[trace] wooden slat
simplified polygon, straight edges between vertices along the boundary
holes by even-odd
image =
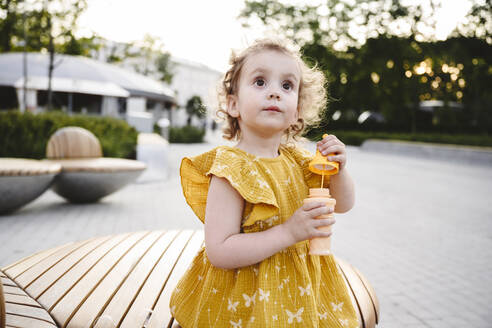
[[[16,314],[14,315],[29,317],[33,318],[37,318],[48,322],[52,322],[52,318],[46,310],[42,308],[23,305],[18,304],[6,303],[5,305],[7,317],[11,314]]]
[[[160,238],[157,241],[143,257],[117,292],[113,297],[102,313],[99,311],[98,317],[103,318],[94,324],[94,328],[102,328],[106,327],[103,321],[107,318],[115,318],[117,324],[121,321],[135,299],[148,277],[150,273],[158,262],[160,258],[165,251],[176,236],[178,232],[176,231],[168,231]]]
[[[47,144],[46,157],[49,158],[71,158],[94,157],[102,157],[102,149],[99,140],[90,131],[80,127],[74,127],[65,127],[58,130],[51,136]]]
[[[153,310],[153,313],[147,326],[149,328],[154,328],[167,327],[167,325],[172,324],[172,316],[169,307],[170,298],[177,284],[188,268],[197,253],[203,244],[204,238],[203,231],[196,231],[184,250],[174,268]]]
[[[372,286],[362,273],[356,268],[354,266],[354,270],[361,280],[370,296],[372,301],[376,317],[376,324],[379,323],[379,304],[375,291]]]
[[[17,286],[3,286],[3,288],[4,294],[8,294],[19,295],[24,296],[22,295],[27,295],[22,289]]]
[[[5,308],[5,297],[3,291],[3,286],[1,282],[0,283],[0,327],[3,328],[5,327],[5,321],[6,317]]]
[[[117,292],[143,256],[160,236],[163,232],[151,232],[142,239],[125,254],[121,259],[102,280],[80,307],[70,320],[66,327],[79,327],[87,325],[88,322],[93,323],[99,316],[99,314],[111,300],[116,292]],[[112,317],[112,320],[119,321],[119,318]]]
[[[109,273],[122,257],[127,252],[142,238],[148,233],[145,232],[140,232],[136,233],[133,233],[126,239],[115,247],[110,251],[83,276],[81,280],[76,283],[50,311],[51,314],[55,320],[60,326],[64,327],[78,308],[97,286],[105,276]]]
[[[62,277],[67,272],[71,270],[74,266],[85,258],[89,254],[105,242],[109,240],[110,236],[101,237],[93,239],[86,243],[64,258],[41,275],[28,286],[27,285],[26,290],[32,297],[37,298],[51,286],[55,281],[54,280]]]
[[[124,235],[118,235],[114,236],[91,253],[85,258],[74,266],[71,270],[61,277],[51,277],[55,283],[50,286],[45,292],[36,298],[39,303],[48,310],[52,308],[84,275],[88,271],[99,261],[113,248],[120,243],[126,238],[129,237],[129,233]]]
[[[182,328],[179,324],[178,322],[173,319],[173,321],[169,327],[170,328]]]
[[[33,327],[56,327],[55,323],[47,311],[40,306],[36,301],[25,293],[20,287],[15,284],[15,282],[5,277],[4,273],[0,271],[3,280],[8,280],[9,284],[14,284],[14,286],[6,286],[9,292],[4,294],[5,299],[3,304],[5,305],[5,318],[7,327],[24,327],[28,328]]]
[[[2,285],[6,286],[4,285],[11,286],[16,286],[16,284],[9,278],[5,276],[3,276],[0,278]]]
[[[39,328],[55,328],[57,327],[55,323],[50,323],[46,321],[40,319],[21,316],[14,314],[9,314],[6,318],[7,327],[16,327]]]
[[[41,307],[35,300],[27,295],[22,295],[6,294],[5,297],[5,302],[12,303],[27,305],[37,307]]]
[[[363,328],[374,328],[376,324],[375,313],[374,308],[369,295],[358,275],[355,272],[350,264],[341,259],[337,258],[337,263],[339,264],[342,271],[356,299],[362,318],[363,324]]]
[[[88,239],[88,240],[81,242],[74,243],[45,258],[31,267],[27,270],[15,277],[16,283],[24,288],[27,288],[33,282],[41,276],[53,266],[62,260],[67,256],[89,242],[94,239]]]
[[[69,243],[64,245],[63,245],[37,253],[31,256],[22,259],[2,269],[7,276],[13,279],[17,276],[23,272],[27,270],[34,265],[40,262],[51,255],[70,246],[75,243]]]
[[[184,246],[189,240],[192,235],[192,231],[182,231],[165,252],[160,260],[150,275],[144,286],[135,300],[120,327],[121,328],[128,328],[141,327],[145,325],[146,321],[150,318],[149,315],[160,293],[162,285],[164,284],[171,272]]]

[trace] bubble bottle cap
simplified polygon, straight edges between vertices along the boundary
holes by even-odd
[[[313,159],[309,164],[309,170],[314,173],[321,175],[336,175],[339,171],[339,163],[334,161],[328,161],[326,157],[321,154],[317,148],[315,157]],[[324,134],[323,137],[324,138],[328,136],[327,134]],[[332,153],[327,156],[336,155]]]

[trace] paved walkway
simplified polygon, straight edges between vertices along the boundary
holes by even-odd
[[[381,321],[379,327],[388,328],[411,327],[491,327],[489,311],[492,303],[492,212],[490,205],[492,180],[492,168],[481,166],[467,166],[459,164],[367,152],[355,147],[348,147],[349,160],[348,169],[356,182],[357,198],[356,205],[348,214],[338,215],[333,238],[334,252],[360,269],[376,289],[381,308]],[[36,251],[72,241],[102,235],[149,229],[184,228],[201,229],[201,224],[184,202],[179,183],[178,168],[181,157],[202,152],[211,148],[212,144],[192,145],[172,145],[167,146],[167,176],[159,173],[159,167],[137,182],[95,204],[85,205],[68,204],[50,191],[19,211],[7,216],[0,216],[0,267]],[[157,158],[164,155],[158,152]]]

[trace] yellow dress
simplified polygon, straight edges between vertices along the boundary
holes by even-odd
[[[355,328],[360,326],[345,284],[333,256],[308,256],[308,241],[303,241],[275,254],[259,263],[238,269],[228,270],[215,267],[207,259],[205,247],[201,249],[173,292],[170,302],[171,313],[183,328],[200,327],[346,327]],[[308,164],[313,156],[307,151],[299,148],[282,146],[278,158],[260,158],[236,148],[221,146],[195,157],[183,159],[180,170],[182,187],[186,200],[200,220],[204,223],[207,194],[211,174],[227,179],[245,200],[241,233],[261,232],[286,221],[302,204],[303,199],[307,197],[309,188],[319,187],[320,177],[308,171]]]

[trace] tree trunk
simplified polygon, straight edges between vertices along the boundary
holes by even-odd
[[[51,16],[48,15],[48,22],[47,27],[49,35],[49,42],[48,49],[50,57],[49,58],[48,79],[47,100],[47,109],[49,112],[52,108],[52,78],[54,67],[54,59],[55,55],[54,46],[54,42],[52,34],[52,25]]]

